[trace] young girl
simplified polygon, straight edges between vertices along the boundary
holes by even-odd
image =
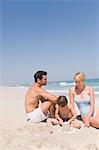
[[[56,125],[54,124],[58,124],[62,126],[64,121],[66,121],[73,127],[77,128],[81,128],[80,124],[76,119],[77,116],[76,113],[73,108],[71,104],[69,103],[68,102],[67,98],[64,96],[59,96],[57,99],[57,104],[55,106],[55,118],[48,118],[47,120],[47,124],[51,133],[53,132],[53,124]]]

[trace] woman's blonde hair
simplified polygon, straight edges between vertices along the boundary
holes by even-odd
[[[77,80],[84,81],[86,77],[85,78],[85,73],[81,72],[77,72],[74,77],[74,80]]]

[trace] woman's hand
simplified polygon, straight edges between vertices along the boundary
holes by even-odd
[[[90,127],[90,120],[89,122],[90,118],[89,116],[84,116],[86,117],[82,117],[84,118],[82,119],[86,127]]]

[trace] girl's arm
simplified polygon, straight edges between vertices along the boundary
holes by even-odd
[[[77,115],[72,105],[70,104],[69,103],[69,108],[71,112],[72,116],[68,121],[70,124],[75,118],[76,120]]]
[[[59,115],[59,107],[57,103],[55,106],[55,117],[59,122],[61,126],[63,124],[63,120],[62,119]]]

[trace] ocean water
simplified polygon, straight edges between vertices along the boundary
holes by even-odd
[[[74,81],[72,80],[66,80],[68,81],[63,81],[51,82],[47,82],[49,83],[45,86],[43,87],[50,92],[58,95],[63,95],[61,94],[66,95],[68,95],[69,91],[69,89],[75,85]],[[85,84],[91,86],[94,90],[94,91],[96,98],[98,98],[99,100],[99,78],[97,79],[89,79],[85,80]],[[19,88],[23,87],[27,87],[26,88],[31,86],[33,83],[29,83],[25,84],[17,85],[14,87],[19,87]]]
[[[53,82],[49,82],[45,87],[45,89],[53,91],[53,92],[57,92],[62,93],[60,92],[64,93],[62,92],[67,93],[68,93],[70,88],[74,86],[75,85],[74,81],[70,80],[72,81],[68,80],[70,81],[63,81]],[[89,79],[85,81],[86,86],[87,85],[92,86],[92,87],[94,90],[95,94],[99,94],[99,79]]]

